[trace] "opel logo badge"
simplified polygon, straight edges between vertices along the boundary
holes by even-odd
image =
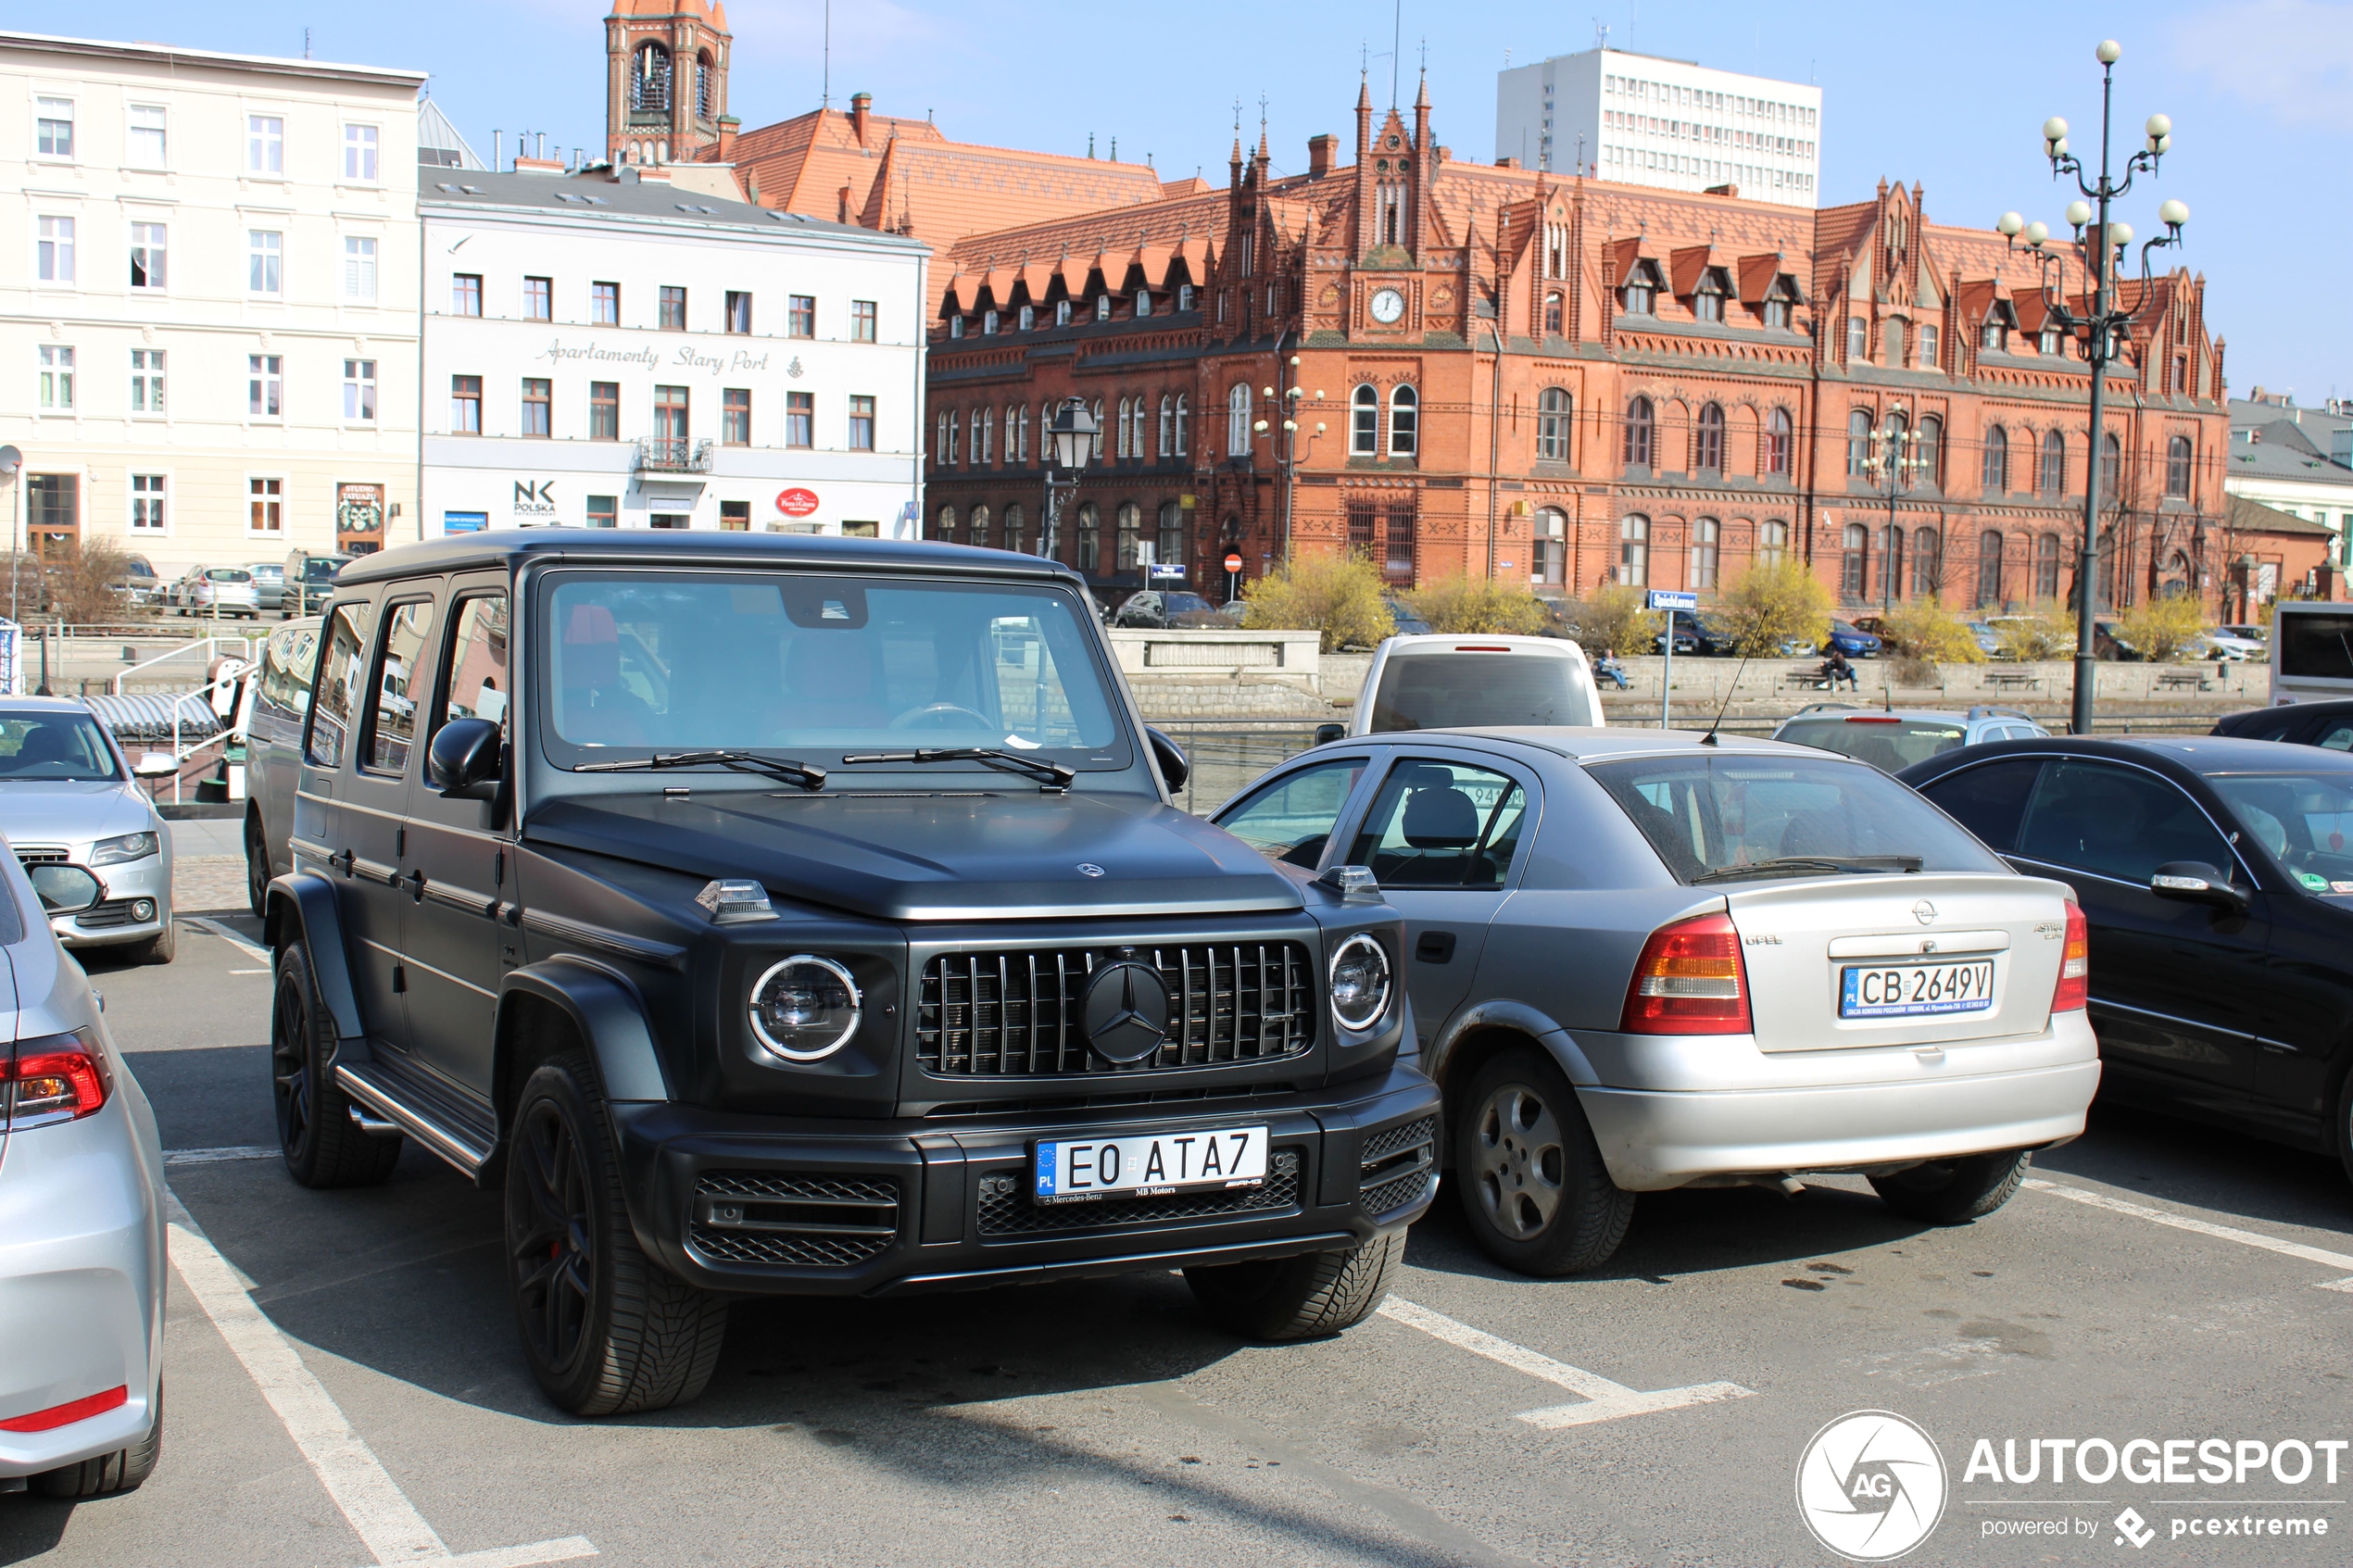
[[[1104,868],[1092,863],[1079,863],[1076,868],[1081,874],[1090,878],[1102,878],[1106,873]]]
[[[1086,986],[1081,1004],[1081,1026],[1093,1050],[1109,1061],[1125,1065],[1143,1061],[1157,1052],[1165,1039],[1169,1017],[1169,997],[1166,985],[1155,967],[1133,960],[1113,963],[1099,970]]]
[[[1913,905],[1911,911],[1919,923],[1926,925],[1931,923],[1937,917],[1937,911],[1933,904],[1924,898]]]

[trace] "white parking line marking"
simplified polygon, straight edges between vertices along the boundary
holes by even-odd
[[[202,1164],[227,1161],[276,1158],[282,1153],[278,1148],[266,1146],[237,1146],[193,1149],[169,1149],[164,1151],[164,1162],[167,1166]]]
[[[271,972],[269,969],[241,969],[228,971],[227,973],[233,976],[261,975],[266,975]]]
[[[2353,1255],[2345,1254],[2138,1205],[2101,1194],[2031,1177],[2021,1184],[2028,1188],[2201,1235],[2259,1248],[2335,1269],[2353,1269]],[[2319,1284],[2318,1288],[2353,1292],[2353,1276]]]
[[[1583,1396],[1586,1402],[1520,1411],[1516,1419],[1544,1429],[1555,1429],[1748,1397],[1755,1392],[1728,1381],[1647,1392],[1634,1389],[1521,1347],[1393,1295],[1378,1311],[1379,1314],[1468,1351]]]
[[[230,943],[249,957],[267,963],[274,960],[271,950],[256,945],[219,922],[204,916],[184,915],[177,917],[181,922]]]
[[[472,1568],[520,1568],[593,1556],[598,1550],[586,1538],[577,1537],[459,1555],[453,1554],[414,1508],[289,1342],[253,1301],[246,1286],[174,1195],[170,1200],[169,1249],[172,1263],[225,1342],[246,1370],[331,1497],[379,1565],[421,1562],[465,1564]]]

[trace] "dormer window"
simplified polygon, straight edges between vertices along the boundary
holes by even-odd
[[[1023,332],[1027,332],[1035,328],[1036,313],[1034,306],[1026,304],[1019,307],[1018,316],[1018,329]]]
[[[2057,356],[2060,352],[2060,336],[2057,329],[2045,326],[2039,334],[2037,347],[2040,354],[2047,356]]]
[[[1099,322],[1108,322],[1112,318],[1112,297],[1106,293],[1098,295],[1095,307],[1095,320]]]
[[[1989,317],[1982,326],[1981,336],[1981,350],[1991,352],[2007,352],[2007,326],[1997,318]]]
[[[1703,273],[1692,298],[1693,316],[1698,321],[1721,324],[1724,318],[1724,294],[1721,284],[1712,273]]]
[[[960,316],[949,319],[949,336],[952,339],[961,339],[964,334],[964,320]]]
[[[1149,290],[1139,289],[1135,293],[1133,315],[1139,319],[1151,317],[1152,311],[1152,303]]]
[[[1194,285],[1189,282],[1178,285],[1176,309],[1180,312],[1189,312],[1194,309]]]
[[[1055,324],[1059,326],[1067,326],[1073,321],[1073,303],[1066,298],[1056,303]]]
[[[1656,271],[1646,262],[1637,264],[1620,289],[1620,305],[1623,313],[1631,316],[1649,316],[1654,314],[1657,285]]]
[[[983,313],[982,329],[984,335],[995,335],[999,330],[1000,315],[996,309],[990,308]]]

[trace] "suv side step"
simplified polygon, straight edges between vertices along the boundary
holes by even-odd
[[[349,1096],[399,1127],[470,1179],[475,1179],[497,1146],[497,1125],[482,1108],[469,1103],[453,1091],[387,1060],[337,1063],[336,1083]]]

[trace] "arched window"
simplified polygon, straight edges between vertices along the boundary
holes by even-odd
[[[1189,562],[1184,526],[1185,514],[1180,500],[1169,499],[1162,503],[1158,510],[1158,533],[1155,559],[1162,564],[1184,565]]]
[[[1881,556],[1877,596],[1881,602],[1891,605],[1903,597],[1905,537],[1904,530],[1898,525],[1882,525],[1879,531]]]
[[[1189,397],[1187,394],[1180,393],[1176,396],[1174,454],[1181,458],[1189,453]]]
[[[2186,437],[2178,435],[2169,440],[2167,460],[2165,495],[2170,497],[2186,498],[2190,492],[2194,454],[2193,443]]]
[[[1569,461],[1572,405],[1569,394],[1561,387],[1547,387],[1540,393],[1537,429],[1537,458],[1544,461],[1566,462]]]
[[[1618,583],[1632,586],[1647,586],[1647,559],[1650,524],[1647,517],[1637,514],[1622,518],[1620,528],[1620,559],[1618,569]]]
[[[2120,441],[2113,432],[2103,433],[2100,477],[2101,487],[2106,498],[2112,503],[2120,498],[2121,454]]]
[[[1098,508],[1093,501],[1080,503],[1077,514],[1077,569],[1083,572],[1095,573],[1100,571],[1100,517]]]
[[[1104,432],[1105,426],[1103,400],[1097,398],[1094,402],[1091,412],[1095,422],[1095,431],[1090,443],[1090,460],[1099,461],[1103,455]]]
[[[1150,290],[1139,288],[1135,293],[1133,306],[1133,314],[1137,319],[1148,318],[1152,315],[1152,304]]]
[[[1003,510],[1003,525],[1008,548],[1018,548],[1023,533],[1025,519],[1023,507],[1017,503],[1006,505]],[[975,543],[984,542],[976,537]]]
[[[1998,531],[1989,530],[1982,533],[1979,544],[1976,603],[1981,608],[1999,606],[2003,602],[2004,537]]]
[[[1881,334],[1881,348],[1885,362],[1891,368],[1905,368],[1907,362],[1906,350],[1909,341],[1910,324],[1900,317],[1887,320]]]
[[[933,538],[944,542],[955,542],[957,524],[956,508],[951,505],[942,505],[936,513],[936,531]]]
[[[1073,320],[1074,307],[1071,299],[1063,298],[1055,303],[1055,325],[1059,327],[1071,325]]]
[[[1034,329],[1036,320],[1036,307],[1030,304],[1024,304],[1018,309],[1018,330],[1026,332]]]
[[[948,465],[954,466],[959,462],[960,437],[962,433],[962,420],[951,412],[944,416],[946,432],[945,460]]]
[[[1115,513],[1116,537],[1116,571],[1129,573],[1137,569],[1138,545],[1140,537],[1141,513],[1139,506],[1132,501],[1120,503]]]
[[[985,545],[989,533],[990,518],[989,508],[985,505],[976,505],[971,508],[970,518],[973,543],[977,546]]]
[[[952,460],[950,455],[951,448],[951,433],[954,427],[954,418],[952,414],[943,412],[937,417],[937,432],[932,455],[936,466],[948,466]]]
[[[1847,429],[1846,473],[1849,478],[1867,478],[1872,434],[1870,415],[1866,409],[1855,409],[1850,414]]]
[[[1755,555],[1756,565],[1778,567],[1787,558],[1789,526],[1785,521],[1774,520],[1761,523],[1757,535]]]
[[[1999,496],[2008,491],[2008,438],[2005,428],[1997,424],[1988,428],[1982,451],[1982,492],[1988,496]]]
[[[634,54],[631,77],[630,106],[633,109],[667,112],[671,106],[672,61],[669,50],[658,42],[648,41],[640,44]]]
[[[1098,295],[1095,305],[1095,320],[1099,322],[1108,322],[1112,318],[1112,296],[1107,293]]]
[[[1718,520],[1703,516],[1692,524],[1686,587],[1694,590],[1711,590],[1717,587],[1720,530]]]
[[[1115,452],[1117,459],[1124,460],[1129,457],[1129,399],[1124,396],[1118,400],[1116,408],[1116,442]]]
[[[1940,535],[1932,526],[1915,529],[1911,541],[1913,556],[1913,595],[1917,597],[1935,598],[1941,594],[1942,571]]]
[[[1940,417],[1931,415],[1921,418],[1914,454],[1921,465],[1917,470],[1915,483],[1931,488],[1941,487],[1943,481],[1942,456],[1943,422]]]
[[[964,319],[959,315],[950,318],[948,324],[949,336],[952,339],[961,339],[964,334]]]
[[[1768,421],[1761,464],[1761,472],[1768,477],[1786,477],[1790,471],[1791,448],[1793,442],[1793,422],[1786,409],[1776,408],[1770,413]]]
[[[987,436],[990,428],[988,420],[983,409],[975,408],[969,412],[969,425],[970,455],[974,466],[985,465],[988,460],[987,446]]]
[[[1649,470],[1653,461],[1655,430],[1655,411],[1651,400],[1645,396],[1636,396],[1629,402],[1624,431],[1622,461],[1627,469]]]
[[[1237,383],[1229,388],[1227,402],[1228,421],[1226,440],[1227,455],[1229,458],[1246,457],[1252,453],[1252,390],[1246,383]]]
[[[1159,401],[1156,457],[1164,458],[1175,454],[1175,399],[1169,395],[1164,393]]]
[[[2060,541],[2057,533],[2044,533],[2037,538],[2035,549],[2035,597],[2047,599],[2057,597],[2060,573]]]
[[[1563,332],[1563,297],[1557,291],[1547,295],[1544,301],[1543,319],[1543,332],[1550,336],[1560,336]]]
[[[696,114],[698,119],[709,120],[715,116],[715,75],[711,57],[708,52],[702,52],[698,55],[696,65]]]
[[[1026,407],[1008,405],[1004,411],[1004,421],[1007,461],[1012,466],[1026,466],[1028,459],[1028,418]]]
[[[2045,433],[2041,444],[2037,489],[2045,495],[2059,495],[2066,492],[2066,445],[2063,433],[2056,429]]]
[[[1997,317],[1989,316],[1982,324],[1981,331],[1981,351],[2007,352],[2008,325]]]
[[[1531,586],[1561,588],[1566,581],[1566,514],[1558,508],[1548,508],[1540,510],[1534,519],[1530,571]]]
[[[1710,401],[1702,407],[1695,430],[1692,458],[1694,469],[1701,472],[1719,473],[1724,465],[1725,417],[1721,406]]]
[[[1352,456],[1374,456],[1378,453],[1378,394],[1373,385],[1364,384],[1357,387],[1352,395],[1350,435],[1350,452]]]
[[[1862,601],[1868,590],[1868,530],[1860,523],[1850,523],[1843,529],[1841,591],[1843,598],[1850,603]]]
[[[1418,416],[1417,395],[1413,386],[1402,384],[1391,390],[1389,454],[1392,457],[1414,457],[1417,449]]]

